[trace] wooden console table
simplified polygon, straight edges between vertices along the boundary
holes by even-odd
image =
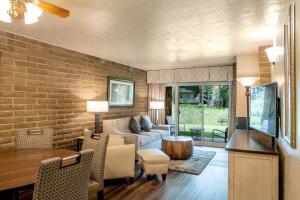
[[[276,147],[272,149],[272,142],[271,138],[257,131],[251,130],[248,134],[247,130],[236,130],[225,148],[229,151],[229,157],[228,176],[229,180],[228,187],[228,200],[279,200],[279,154]]]

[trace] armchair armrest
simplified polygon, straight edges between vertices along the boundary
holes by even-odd
[[[107,148],[107,152],[105,166],[105,176],[104,174],[105,179],[123,178],[130,177],[134,177],[135,157],[135,146],[132,144],[128,144],[130,145],[125,145],[111,146]]]
[[[135,146],[136,151],[138,148],[138,143],[139,141],[138,136],[137,134],[129,133],[124,133],[120,134],[116,134],[119,136],[124,138],[124,143],[127,144],[134,144]],[[115,135],[114,133],[113,135]]]
[[[152,129],[156,129],[165,130],[170,132],[171,125],[154,125],[153,124]]]

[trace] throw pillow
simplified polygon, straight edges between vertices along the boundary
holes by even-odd
[[[132,117],[131,116],[129,123],[129,127],[130,129],[133,133],[138,134],[140,133],[141,127],[139,122],[136,118]]]
[[[140,125],[141,123],[141,128],[146,132],[150,132],[153,125],[149,116],[147,115],[142,115],[141,117],[141,121]]]

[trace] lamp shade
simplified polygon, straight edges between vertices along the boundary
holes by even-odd
[[[164,109],[165,107],[165,102],[163,101],[150,101],[150,109]]]
[[[280,57],[283,53],[283,48],[278,46],[274,47],[275,46],[265,49],[265,51],[268,57],[269,61],[270,62],[274,64],[279,61]]]
[[[241,85],[245,87],[249,87],[253,85],[258,79],[259,81],[259,78],[257,77],[241,77],[236,79],[240,82]]]
[[[108,101],[87,101],[87,112],[92,112],[97,113],[104,112],[108,112]]]

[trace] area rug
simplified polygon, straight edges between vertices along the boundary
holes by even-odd
[[[193,155],[190,159],[186,160],[171,160],[169,165],[169,169],[171,170],[198,175],[201,173],[210,162],[216,154],[216,152],[212,151],[208,151],[204,150],[194,149]]]

